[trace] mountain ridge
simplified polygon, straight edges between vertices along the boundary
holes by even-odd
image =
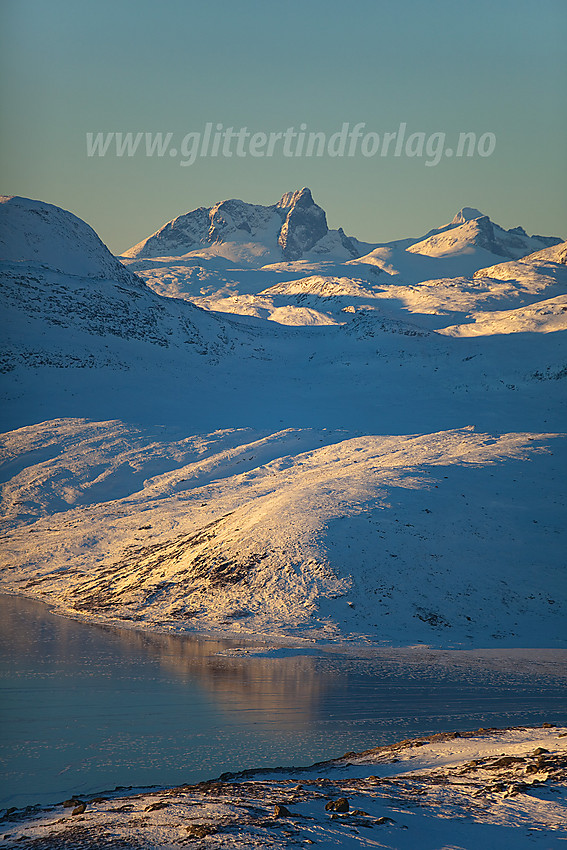
[[[256,267],[279,262],[295,262],[309,257],[332,258],[342,261],[359,259],[376,248],[389,247],[429,256],[441,257],[467,253],[482,248],[497,257],[515,259],[561,242],[560,237],[529,236],[521,226],[505,230],[476,208],[462,207],[448,224],[432,229],[419,238],[407,237],[387,242],[368,243],[346,234],[340,226],[337,230],[329,230],[325,211],[314,201],[310,188],[304,188],[285,193],[277,203],[267,206],[231,199],[223,200],[209,207],[200,207],[172,219],[155,232],[124,252],[121,257],[129,260],[187,256],[220,257]]]
[[[297,191],[285,193],[277,203],[269,206],[248,203],[237,199],[230,199],[219,202],[208,208],[200,207],[169,221],[160,229],[125,252],[122,256],[132,258],[148,258],[162,256],[180,256],[200,249],[233,241],[245,245],[250,242],[265,243],[265,250],[260,252],[260,256],[271,253],[276,254],[275,259],[296,260],[302,257],[325,239],[346,251],[352,258],[360,255],[358,249],[342,230],[329,231],[325,211],[315,203],[310,190],[305,187]]]

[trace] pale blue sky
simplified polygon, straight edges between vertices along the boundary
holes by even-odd
[[[210,4],[188,0],[5,0],[1,4],[2,193],[38,198],[67,208],[88,221],[114,252],[124,250],[178,214],[231,196],[258,203],[275,203],[284,192],[307,185],[327,212],[329,224],[362,239],[377,241],[418,234],[448,221],[461,206],[476,206],[506,228],[520,224],[530,232],[567,236],[567,110],[567,1],[483,0],[467,3],[450,0],[354,0],[350,4],[333,0],[243,0]],[[309,131],[336,132],[345,121],[382,134],[406,121],[409,132],[446,132],[448,145],[462,132],[494,132],[497,146],[491,157],[443,158],[437,167],[425,167],[425,158],[345,157],[200,158],[190,167],[180,167],[178,157],[86,157],[86,132],[174,132],[176,142],[186,133],[201,131],[207,121],[267,133],[306,123]]]

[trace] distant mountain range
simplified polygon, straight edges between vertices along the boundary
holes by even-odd
[[[558,237],[528,236],[521,226],[506,231],[476,209],[466,207],[459,211],[450,223],[432,230],[420,238],[405,238],[387,243],[368,243],[346,236],[342,228],[329,230],[324,209],[315,204],[310,189],[304,188],[284,195],[276,204],[265,206],[246,203],[235,199],[222,201],[209,208],[200,207],[170,221],[157,231],[125,252],[123,257],[140,259],[173,256],[217,256],[256,267],[279,261],[294,261],[307,258],[344,260],[360,258],[377,247],[395,247],[432,257],[442,257],[481,248],[497,257],[514,259],[560,242]]]

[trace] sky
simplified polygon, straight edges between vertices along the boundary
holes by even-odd
[[[448,221],[463,206],[476,207],[506,228],[521,225],[530,233],[567,237],[567,3],[563,0],[477,0],[467,3],[450,0],[286,0],[285,4],[264,0],[218,0],[215,4],[175,0],[0,0],[0,112],[3,128],[0,150],[1,192],[40,199],[64,207],[87,221],[114,252],[122,252],[180,214],[233,196],[252,203],[273,204],[286,192],[307,185],[326,212],[329,225],[372,243],[421,234]],[[118,156],[114,136],[104,156],[87,154],[88,133],[142,133],[136,154]],[[326,134],[321,157],[298,149],[299,135],[275,143],[271,157],[261,135],[288,131]],[[236,140],[221,141],[217,157],[201,147],[207,123],[214,132],[243,131],[239,155]],[[345,126],[364,125],[361,138],[349,157],[350,136],[341,156],[340,139],[329,149],[330,139]],[[172,134],[164,156],[145,155],[146,134]],[[460,133],[474,133],[472,156],[457,155]],[[199,134],[199,155],[190,163],[191,134]],[[397,133],[389,148],[384,148],[385,133]],[[394,156],[402,125],[406,125],[398,156]]]

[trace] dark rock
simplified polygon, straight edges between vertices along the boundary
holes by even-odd
[[[537,756],[550,753],[548,752],[550,751],[546,749],[541,747],[537,747],[531,755],[533,756]]]
[[[291,813],[290,812],[285,805],[281,804],[275,804],[274,811],[274,818],[285,817],[290,817]]]
[[[524,783],[514,783],[508,787],[507,792],[509,796],[516,796],[522,792],[526,787]]]
[[[78,805],[82,802],[80,799],[76,798],[71,798],[69,799],[64,801],[62,805],[66,808],[74,807]]]
[[[145,811],[153,811],[163,809],[168,807],[171,805],[167,802],[163,801],[159,802],[159,801],[149,805],[145,808]]]
[[[215,834],[218,831],[216,827],[210,824],[200,824],[194,823],[187,826],[187,832],[190,837],[199,838],[205,838],[206,836]]]
[[[487,769],[492,769],[500,767],[506,767],[516,763],[522,763],[526,760],[523,757],[503,756],[491,764],[486,766]]]
[[[74,816],[79,815],[84,813],[86,809],[86,803],[81,801],[72,811],[72,815]]]
[[[341,243],[346,250],[350,253],[353,258],[357,258],[360,257],[360,253],[354,245],[350,238],[345,234],[343,229],[339,226],[338,231]]]
[[[416,609],[416,613],[414,616],[434,628],[441,628],[439,627],[447,628],[451,625],[441,613],[427,610],[418,606],[414,606]]]
[[[325,212],[314,202],[309,189],[305,188],[290,195],[283,197],[279,205],[287,215],[279,233],[278,242],[286,259],[291,260],[299,259],[305,252],[310,250],[328,231]]]
[[[325,806],[326,811],[332,811],[340,813],[345,813],[349,811],[349,803],[348,799],[342,797],[334,801],[329,801]]]

